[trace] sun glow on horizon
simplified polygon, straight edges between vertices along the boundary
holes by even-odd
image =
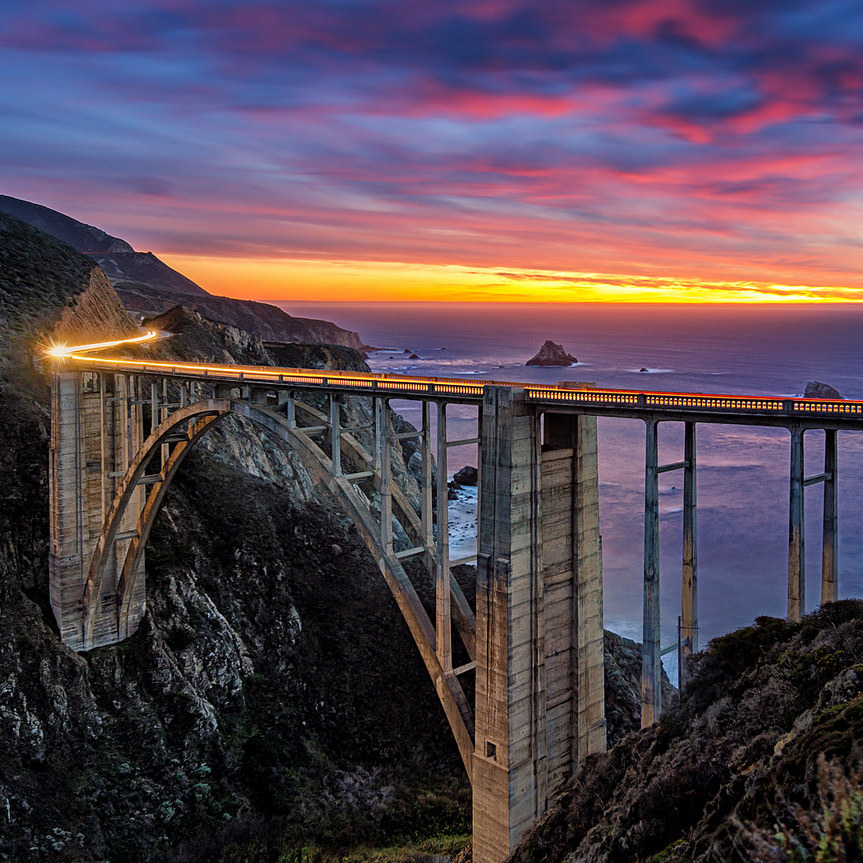
[[[786,303],[846,303],[863,301],[863,289],[836,285],[777,284],[759,281],[743,282],[587,272],[569,272],[511,267],[497,268],[399,262],[262,258],[237,258],[196,255],[161,255],[162,259],[191,278],[212,294],[259,301],[408,302],[598,303],[763,304]]]

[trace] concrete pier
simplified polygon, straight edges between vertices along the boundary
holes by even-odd
[[[698,651],[698,585],[697,562],[697,486],[696,429],[695,423],[687,422],[684,429],[684,469],[682,571],[679,670],[679,684],[681,688],[690,680],[690,664],[692,655]]]
[[[136,381],[132,376],[69,372],[52,374],[52,425],[49,480],[50,518],[49,576],[50,601],[64,642],[78,651],[115,643],[128,635],[119,628],[117,587],[127,547],[136,534],[138,517],[143,505],[143,488],[135,491],[118,527],[98,594],[88,600],[97,606],[98,625],[90,635],[85,634],[84,595],[88,573],[116,488],[142,442],[142,416]],[[133,632],[145,611],[144,583],[138,578],[134,616],[130,623]],[[144,565],[143,552],[138,565],[142,574]]]
[[[661,712],[661,677],[659,549],[658,456],[658,424],[651,420],[646,422],[645,455],[644,553],[643,596],[642,683],[641,726],[646,727],[658,720]]]
[[[476,730],[473,776],[474,798],[473,858],[480,863],[495,863],[504,859],[548,805],[549,799],[585,755],[605,748],[601,557],[599,544],[595,420],[545,414],[546,444],[541,443],[539,414],[525,404],[523,390],[487,386],[483,402],[482,501],[477,589]]]
[[[826,429],[825,435],[824,481],[823,498],[822,563],[821,604],[838,600],[838,494],[837,431],[833,429]]]
[[[788,551],[788,586],[787,619],[792,622],[800,622],[805,606],[805,546],[803,490],[804,486],[804,454],[803,429],[796,426],[791,428],[790,463],[789,526]]]

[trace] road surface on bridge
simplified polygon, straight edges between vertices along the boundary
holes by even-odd
[[[351,394],[410,399],[442,397],[448,401],[479,405],[482,401],[484,387],[491,385],[525,389],[527,403],[558,412],[677,421],[786,426],[797,424],[820,428],[863,428],[863,401],[856,400],[612,389],[572,382],[549,385],[526,382],[431,377],[346,371],[197,363],[99,356],[92,355],[112,348],[134,347],[155,341],[162,336],[151,330],[138,337],[77,346],[55,345],[45,354],[84,369],[218,382],[235,382],[249,385],[272,384],[282,387],[340,390]]]

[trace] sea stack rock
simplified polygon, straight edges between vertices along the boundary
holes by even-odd
[[[547,339],[537,354],[525,363],[526,366],[568,366],[579,361],[576,357],[566,352],[562,345],[556,343]]]
[[[808,381],[805,386],[804,397],[809,398],[838,399],[843,399],[840,393],[833,387],[825,383],[818,381]]]
[[[478,473],[477,468],[471,465],[467,465],[456,472],[453,477],[453,480],[461,486],[476,486],[478,481]]]

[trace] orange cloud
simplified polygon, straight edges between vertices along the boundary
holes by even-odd
[[[240,298],[276,301],[350,301],[529,302],[694,303],[863,302],[863,289],[825,284],[803,285],[705,280],[628,274],[586,273],[510,268],[448,266],[389,262],[250,259],[168,256],[165,260],[213,293]]]

